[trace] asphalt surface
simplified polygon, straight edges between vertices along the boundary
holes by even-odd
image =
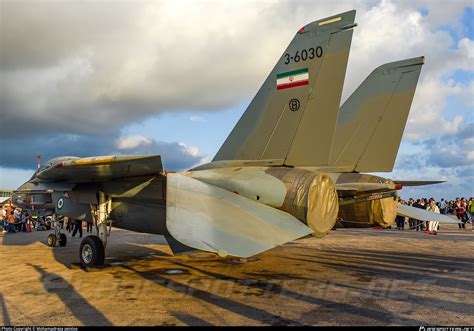
[[[78,268],[80,239],[69,238],[68,246],[52,248],[45,245],[48,231],[0,235],[0,325],[7,325],[311,325],[474,325],[474,233],[471,229],[459,230],[454,226],[443,226],[438,236],[412,231],[362,229],[340,229],[321,239],[310,237],[283,245],[244,261],[201,253],[190,256],[172,256],[162,237],[113,229],[107,250],[106,267],[87,271]]]

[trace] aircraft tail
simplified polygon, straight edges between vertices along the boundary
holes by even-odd
[[[354,10],[310,23],[299,30],[242,116],[212,161],[246,160],[259,161],[274,160],[273,165],[311,166],[328,164],[332,141],[335,131],[340,101],[352,36],[355,16]]]
[[[331,154],[331,166],[344,167],[350,167],[351,171],[363,172],[386,171],[392,171],[413,98],[423,62],[425,57],[418,57],[390,63],[380,66],[372,72],[341,107]]]

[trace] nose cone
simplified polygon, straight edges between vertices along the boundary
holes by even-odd
[[[25,208],[29,207],[28,206],[27,198],[27,194],[23,192],[31,190],[34,186],[31,182],[26,182],[16,189],[13,193],[11,197],[12,204],[18,207]]]

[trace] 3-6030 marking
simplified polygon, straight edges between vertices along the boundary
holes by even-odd
[[[285,60],[285,64],[289,64],[292,61],[296,62],[305,61],[309,59],[320,58],[323,54],[323,50],[321,46],[318,46],[315,48],[312,47],[308,49],[304,49],[300,51],[299,50],[293,55],[288,54],[290,53],[286,53],[284,54]]]

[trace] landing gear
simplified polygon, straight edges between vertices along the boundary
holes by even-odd
[[[108,218],[112,209],[112,199],[107,197],[102,191],[99,191],[99,201],[98,205],[91,205],[91,210],[93,217],[94,226],[97,230],[97,235],[92,235],[85,237],[81,243],[79,255],[82,267],[91,267],[103,265],[105,258],[105,248],[107,244],[107,238],[110,234],[112,221]]]
[[[55,247],[57,242],[59,242],[59,245],[62,247],[66,246],[67,240],[67,239],[65,234],[61,232],[62,227],[56,219],[56,215],[54,214],[53,213],[51,224],[53,228],[54,226],[54,234],[49,234],[47,240],[47,245],[51,247]]]
[[[80,246],[80,259],[82,267],[92,267],[102,265],[104,264],[105,256],[105,248],[102,241],[99,237],[94,235],[90,235],[83,239]]]
[[[56,235],[54,234],[49,234],[47,240],[47,242],[48,246],[53,247],[55,247],[57,239]]]

